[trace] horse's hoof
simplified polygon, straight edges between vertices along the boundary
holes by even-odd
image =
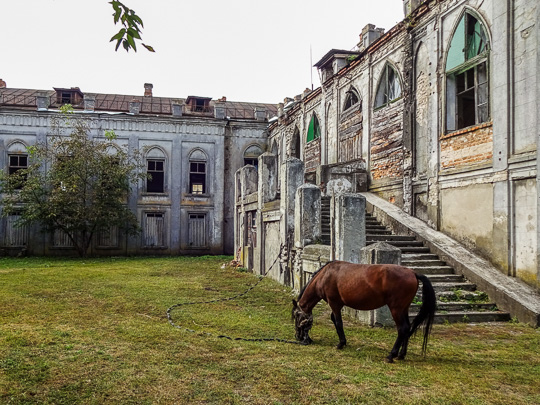
[[[387,357],[386,359],[385,357],[385,362],[388,363],[394,363],[393,357]]]
[[[335,347],[339,350],[343,349],[344,348],[346,344],[344,342],[343,344],[341,343],[339,344]]]

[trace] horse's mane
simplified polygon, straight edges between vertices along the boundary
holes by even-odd
[[[297,299],[299,301],[307,288],[318,273],[327,265],[333,262],[334,261],[330,261],[328,262],[327,262],[322,266],[314,273],[313,274],[308,282],[305,286],[301,289]]]

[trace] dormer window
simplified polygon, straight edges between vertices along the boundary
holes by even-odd
[[[68,89],[58,88],[53,88],[56,92],[57,104],[62,105],[69,104],[73,105],[77,105],[83,102],[84,96],[80,89],[76,87]]]
[[[198,113],[206,113],[211,112],[210,108],[210,104],[211,98],[203,97],[199,97],[189,96],[186,100],[186,105],[189,111],[193,113],[193,112]]]

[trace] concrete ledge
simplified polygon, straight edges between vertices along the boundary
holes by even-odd
[[[491,263],[469,251],[459,243],[446,235],[431,228],[424,222],[403,212],[400,208],[373,194],[367,193],[361,193],[366,199],[368,212],[372,212],[382,223],[398,233],[414,234],[420,240],[444,261],[453,266],[456,272],[463,275],[477,285],[478,289],[487,293],[500,309],[507,311],[521,322],[527,323],[535,327],[540,327],[540,293],[530,286],[518,279],[507,276],[494,267]]]

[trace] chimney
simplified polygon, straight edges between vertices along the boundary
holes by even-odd
[[[151,83],[145,83],[144,86],[145,91],[144,92],[144,97],[151,97],[153,96],[152,92],[153,86]]]
[[[362,30],[360,37],[360,41],[357,46],[359,51],[361,52],[368,48],[370,44],[381,37],[384,33],[385,29],[383,28],[376,28],[376,26],[372,24],[367,24]]]
[[[4,80],[0,79],[0,88],[6,88],[7,86],[6,82]]]
[[[220,102],[226,102],[227,100],[226,96],[224,96],[222,97],[216,101]]]

